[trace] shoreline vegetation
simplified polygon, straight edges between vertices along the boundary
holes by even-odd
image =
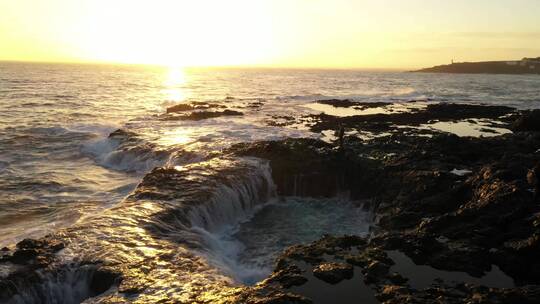
[[[502,61],[469,62],[462,62],[452,63],[448,65],[442,65],[411,71],[417,73],[452,73],[475,74],[536,74],[540,75],[540,57],[535,58],[524,58],[520,60]]]

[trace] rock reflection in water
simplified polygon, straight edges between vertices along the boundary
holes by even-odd
[[[488,287],[499,288],[509,288],[515,286],[512,279],[501,271],[497,266],[493,265],[491,271],[482,277],[478,278],[473,277],[464,272],[450,271],[442,271],[426,265],[416,265],[411,259],[401,252],[393,250],[395,251],[387,251],[388,255],[395,263],[391,270],[396,272],[407,278],[409,283],[413,288],[420,289],[426,288],[440,280],[446,283],[469,283],[481,285]]]

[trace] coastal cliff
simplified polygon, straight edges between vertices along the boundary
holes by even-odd
[[[523,58],[522,60],[514,61],[497,61],[475,62],[466,62],[454,63],[447,65],[442,65],[421,69],[413,72],[428,73],[454,73],[477,74],[540,74],[540,57],[535,58]]]

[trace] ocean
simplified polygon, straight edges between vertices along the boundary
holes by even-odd
[[[196,164],[213,153],[222,151],[235,143],[303,137],[327,138],[329,134],[311,132],[304,124],[280,125],[274,122],[284,118],[320,113],[321,109],[313,106],[313,101],[328,99],[348,99],[364,102],[442,102],[503,105],[524,109],[540,108],[540,76],[494,75],[425,74],[389,71],[282,69],[185,69],[161,67],[1,62],[0,68],[0,247],[11,245],[25,238],[37,238],[74,225],[85,225],[117,205],[133,191],[147,173],[156,167],[183,167]],[[267,206],[255,208],[235,223],[212,231],[206,231],[214,240],[211,246],[221,253],[214,261],[231,271],[236,280],[251,284],[267,275],[271,258],[266,255],[296,243],[316,240],[326,233],[369,232],[369,216],[347,204],[337,208],[329,207],[329,202],[302,203],[293,198],[285,198],[281,205],[273,201]],[[167,107],[188,102],[217,105],[243,112],[243,116],[226,116],[200,120],[177,120],[164,118]],[[315,228],[292,221],[275,228],[270,224],[285,214],[298,214],[297,218],[309,218],[309,223],[322,223]],[[124,141],[109,134],[119,129],[131,134],[130,140]],[[346,219],[344,215],[358,212],[357,220]],[[286,239],[293,232],[299,232],[294,239]],[[264,164],[257,164],[258,170],[266,170]],[[344,225],[331,225],[337,221]]]

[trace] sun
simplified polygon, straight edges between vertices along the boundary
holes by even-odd
[[[87,16],[82,19],[83,27],[76,30],[80,33],[80,43],[86,56],[102,61],[155,64],[179,67],[190,66],[243,65],[263,61],[273,56],[274,51],[272,21],[265,6],[267,2],[237,0],[229,1],[211,1],[207,0],[191,1],[168,1],[164,0],[148,1],[133,1],[121,0],[109,1],[98,0],[90,2]]]

